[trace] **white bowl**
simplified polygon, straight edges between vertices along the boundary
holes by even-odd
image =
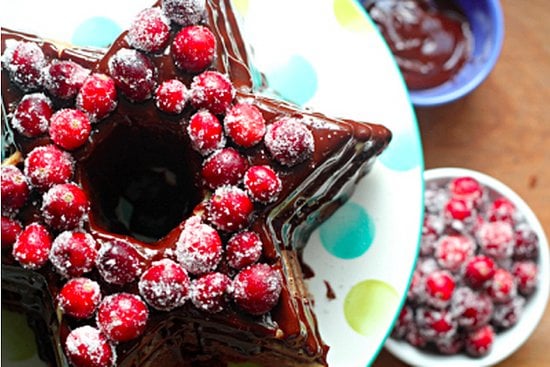
[[[536,216],[525,202],[517,194],[504,184],[496,179],[476,171],[460,168],[439,168],[426,171],[424,175],[426,183],[464,176],[471,176],[485,186],[498,192],[513,202],[518,210],[523,214],[527,222],[537,234],[539,238],[539,252],[538,263],[539,271],[537,288],[534,294],[527,300],[524,311],[516,325],[507,330],[497,334],[491,350],[488,354],[480,358],[471,357],[463,353],[449,356],[437,354],[419,349],[412,346],[405,341],[400,341],[390,338],[386,341],[385,346],[393,355],[412,366],[456,366],[473,367],[494,365],[510,356],[523,344],[524,344],[535,329],[543,315],[547,305],[550,289],[550,262],[548,242],[542,227]]]

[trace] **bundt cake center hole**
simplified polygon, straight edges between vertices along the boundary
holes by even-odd
[[[173,131],[160,131],[122,125],[115,128],[104,140],[99,143],[84,164],[83,184],[87,186],[91,199],[91,222],[107,232],[131,236],[141,241],[152,243],[164,237],[187,217],[200,200],[199,192],[193,184],[193,175],[190,169],[183,137]]]

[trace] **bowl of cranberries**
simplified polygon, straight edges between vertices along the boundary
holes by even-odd
[[[493,365],[511,355],[527,340],[538,324],[546,308],[550,286],[548,242],[541,225],[533,212],[519,196],[500,181],[479,172],[460,168],[441,168],[425,171],[424,219],[419,255],[405,303],[385,346],[391,353],[411,365],[428,366],[440,366],[444,363],[463,366]]]

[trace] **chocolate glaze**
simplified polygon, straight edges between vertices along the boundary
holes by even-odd
[[[149,366],[224,365],[226,361],[250,360],[266,365],[325,365],[327,349],[319,335],[310,297],[304,284],[299,258],[299,254],[312,230],[338,208],[350,195],[358,179],[368,171],[374,159],[388,143],[392,134],[383,126],[329,118],[320,114],[301,111],[294,106],[255,94],[248,64],[248,57],[229,0],[207,1],[206,21],[217,38],[217,55],[212,68],[228,74],[237,89],[236,101],[250,101],[261,110],[268,124],[278,116],[287,115],[305,118],[314,136],[315,150],[311,159],[291,168],[283,167],[271,159],[263,143],[244,151],[251,165],[269,164],[278,171],[284,187],[278,200],[268,205],[257,205],[250,227],[259,233],[264,244],[262,260],[279,269],[283,277],[283,289],[278,305],[268,314],[256,317],[242,313],[232,305],[219,314],[204,314],[189,304],[170,312],[151,311],[151,317],[143,337],[118,345],[117,352],[119,366]],[[74,181],[81,184],[92,200],[87,229],[100,244],[115,238],[126,241],[136,248],[142,257],[143,266],[168,255],[183,228],[181,223],[164,236],[146,241],[141,241],[120,229],[106,216],[105,206],[115,205],[101,198],[111,192],[96,179],[103,172],[101,162],[106,162],[113,153],[112,146],[119,144],[133,145],[131,153],[143,155],[141,142],[130,144],[123,138],[139,130],[163,140],[154,144],[157,148],[164,143],[163,137],[170,137],[170,145],[182,144],[179,149],[167,152],[182,155],[187,164],[183,171],[193,174],[185,196],[190,208],[207,198],[209,192],[203,187],[198,174],[202,159],[191,147],[183,127],[193,111],[189,107],[177,118],[160,112],[151,101],[134,104],[121,97],[113,115],[93,126],[90,142],[72,153],[78,165]],[[127,45],[124,33],[117,39],[109,50],[75,49],[62,49],[54,44],[29,35],[2,29],[2,50],[9,39],[26,39],[39,43],[48,58],[71,59],[95,71],[107,73],[107,61],[116,50]],[[46,279],[41,288],[46,300],[41,309],[43,319],[46,309],[55,309],[53,302],[62,282],[49,265],[33,273],[13,266],[15,262],[8,251],[2,250],[2,267],[9,266],[10,272],[2,272],[3,285],[17,277],[23,290],[35,283],[30,278],[41,275]],[[177,76],[188,85],[192,77],[174,68],[170,55],[153,55],[152,59],[158,69],[159,81]],[[2,70],[2,98],[9,116],[23,95],[9,80],[7,73]],[[78,322],[61,317],[52,326],[53,340],[63,340],[70,329],[78,326]],[[15,147],[25,155],[36,146],[50,143],[49,138],[27,139],[15,133]],[[89,276],[100,283],[105,294],[122,290],[137,293],[136,284],[132,283],[123,287],[106,284],[95,270]],[[31,205],[22,212],[26,223],[39,218],[39,211]],[[58,361],[49,360],[51,364],[66,365],[58,347],[54,354]],[[219,269],[230,272],[229,268],[221,264]],[[44,341],[51,344],[51,335]],[[61,101],[53,101],[58,108]]]

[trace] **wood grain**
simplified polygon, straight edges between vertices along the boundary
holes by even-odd
[[[463,167],[481,171],[499,179],[516,191],[531,207],[541,222],[546,234],[550,234],[550,0],[502,0],[505,20],[505,37],[502,53],[495,68],[486,81],[473,93],[461,100],[441,107],[416,110],[423,141],[426,168],[445,167]],[[543,320],[526,344],[498,366],[505,367],[521,366],[528,367],[550,365],[550,308],[547,307]],[[406,366],[383,350],[372,366]]]

